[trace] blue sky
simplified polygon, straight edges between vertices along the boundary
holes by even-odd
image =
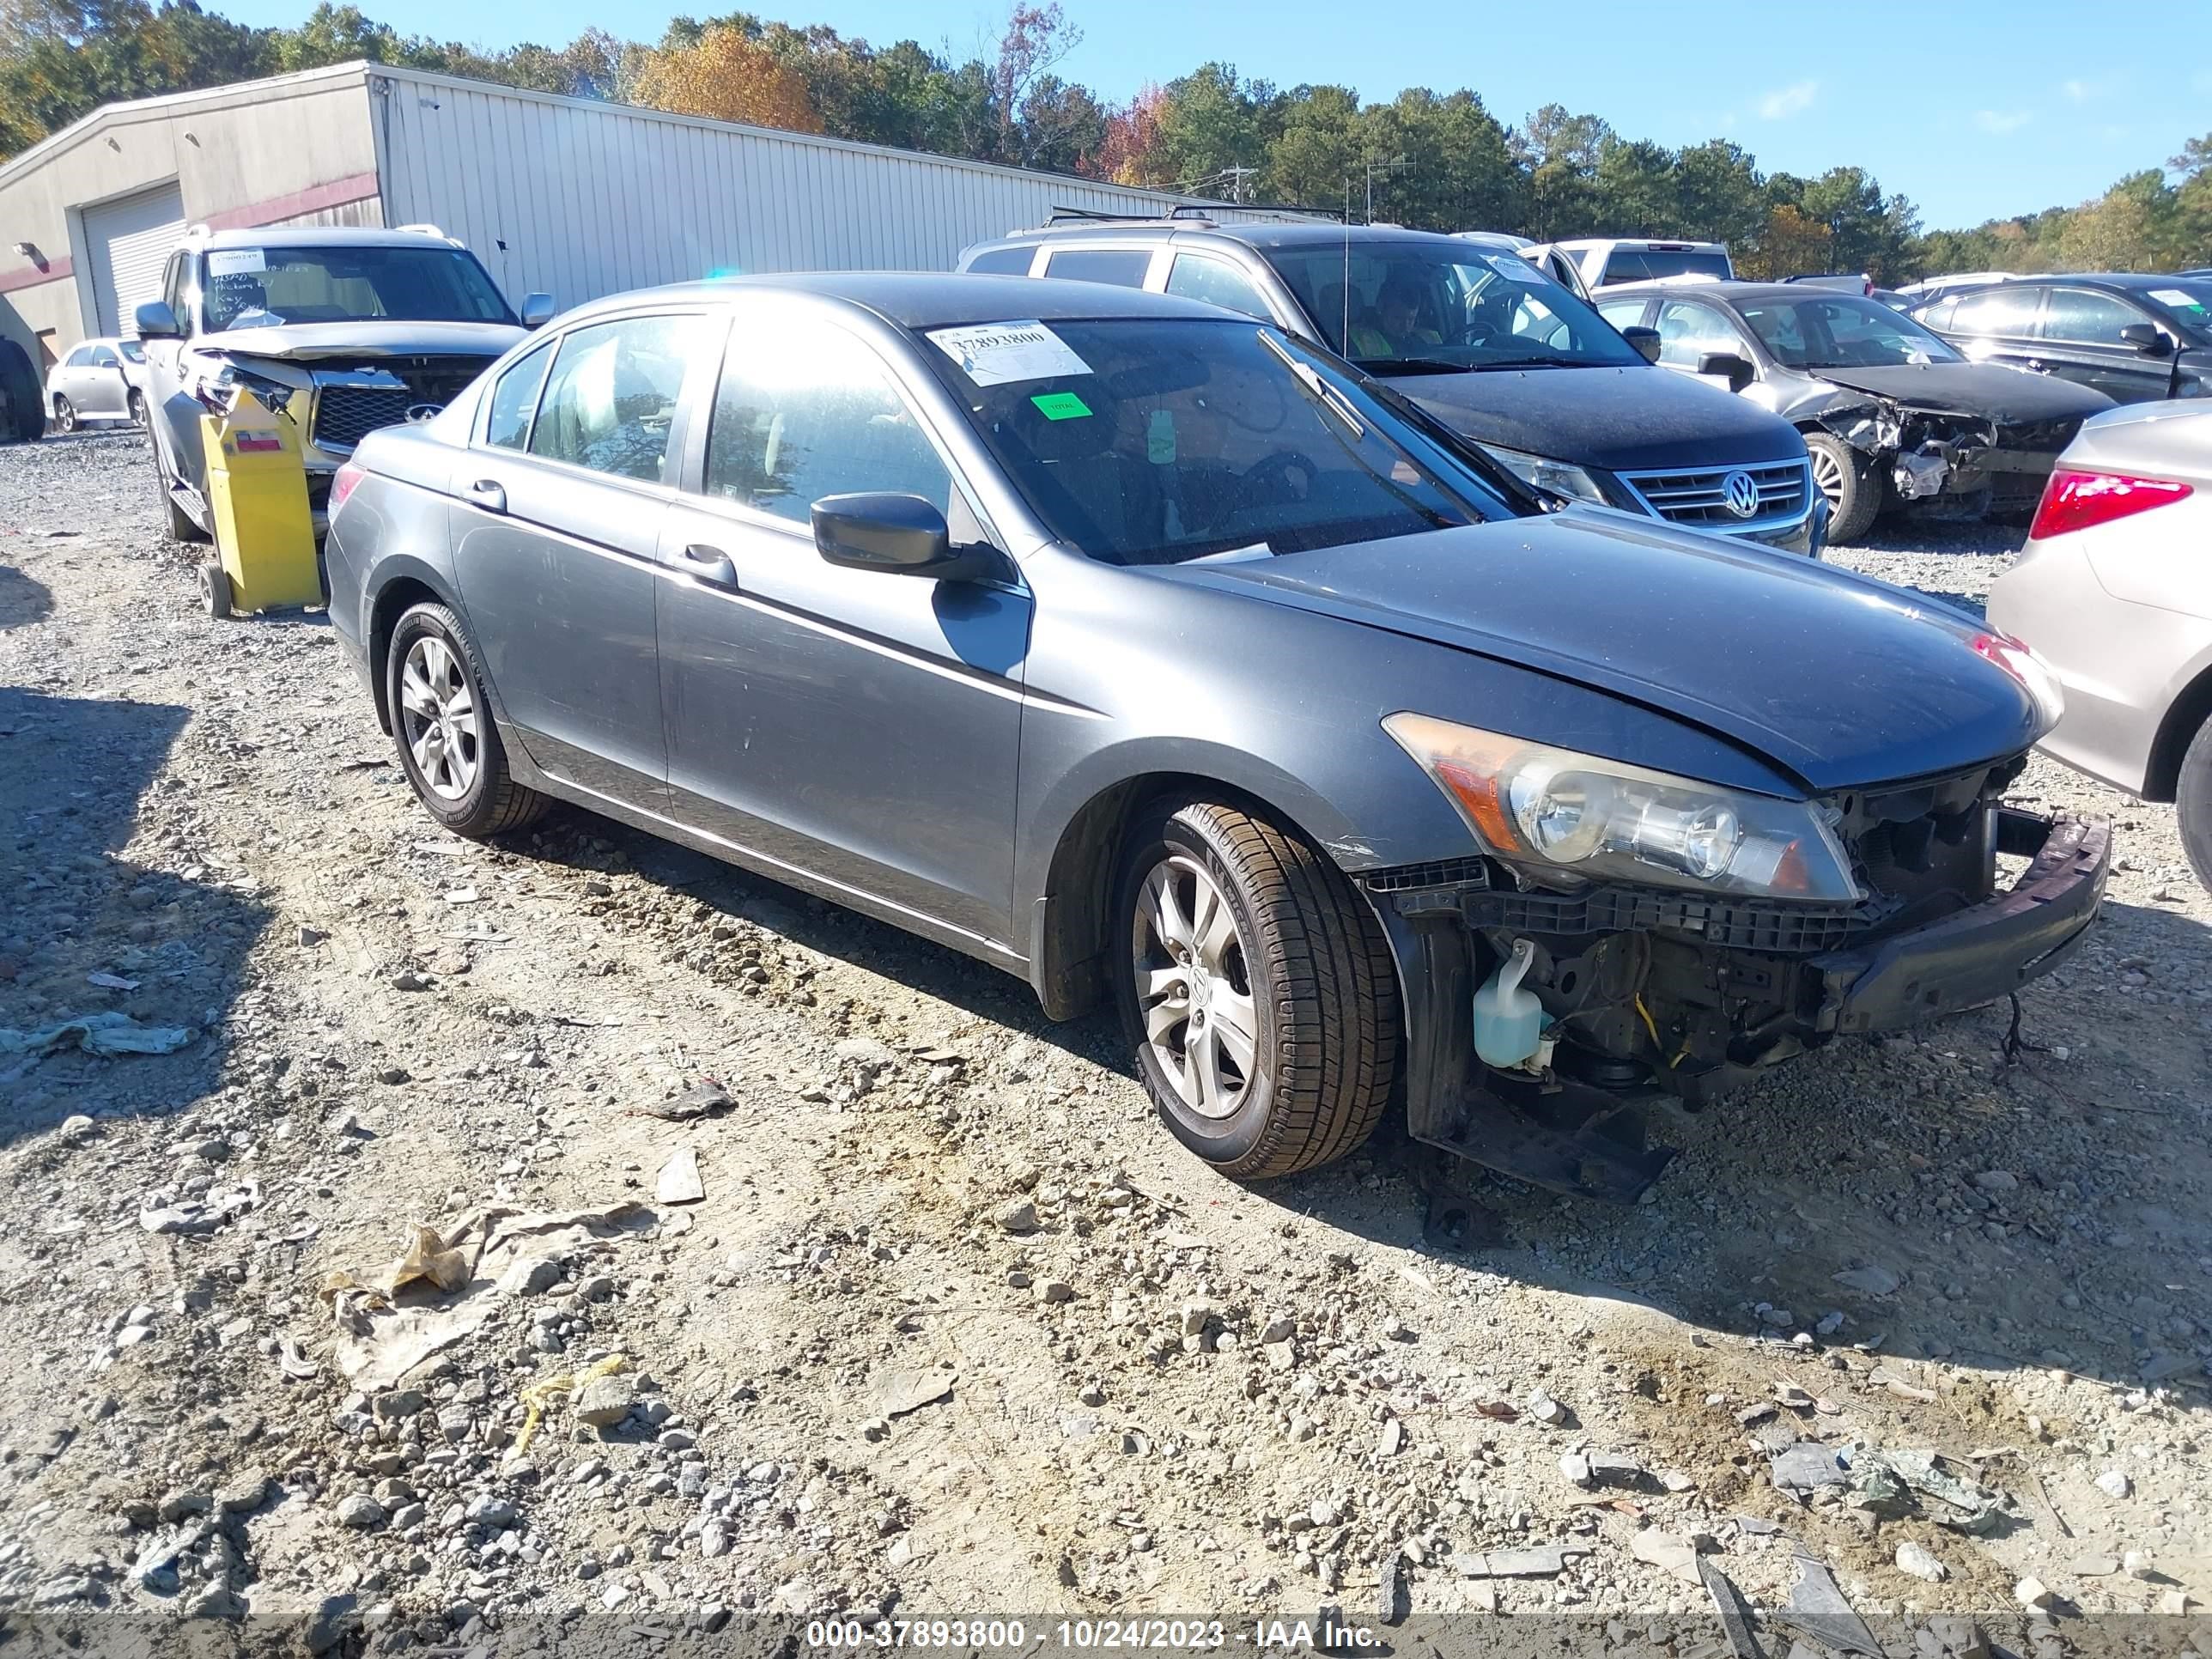
[[[2143,12],[2040,0],[1890,5],[1747,6],[1583,0],[1503,5],[1425,0],[1347,7],[1340,1],[1062,0],[1085,37],[1062,70],[1115,100],[1213,58],[1283,86],[1323,81],[1352,84],[1365,99],[1389,98],[1406,84],[1471,88],[1507,123],[1549,101],[1600,114],[1624,134],[1677,145],[1724,136],[1751,149],[1764,170],[1814,174],[1838,163],[1859,163],[1918,204],[1928,227],[1955,226],[2090,198],[2125,172],[2162,163],[2188,137],[2212,131],[2212,8],[2197,0]],[[648,5],[612,10],[579,0],[539,0],[526,8],[476,0],[357,0],[364,10],[404,31],[501,46],[525,36],[557,46],[594,22],[635,39],[655,39],[675,9]],[[965,57],[993,38],[1006,7],[969,0],[813,0],[793,9],[756,0],[750,9],[796,23],[819,21],[881,45],[908,35]],[[296,23],[308,0],[211,0],[210,8],[253,23]],[[693,15],[740,9],[732,0],[701,0]]]

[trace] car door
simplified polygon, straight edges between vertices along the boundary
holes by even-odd
[[[1706,356],[1717,354],[1739,356],[1755,369],[1759,359],[1744,334],[1718,307],[1702,301],[1680,298],[1666,298],[1658,304],[1656,325],[1661,337],[1659,364],[1726,392],[1734,390],[1725,375],[1699,374],[1698,365]]]
[[[1032,608],[1010,559],[1003,581],[958,582],[831,566],[817,554],[810,526],[811,503],[824,495],[875,490],[921,495],[946,513],[956,545],[990,539],[928,422],[878,348],[813,309],[761,301],[738,308],[696,463],[698,489],[670,514],[663,539],[659,620],[663,702],[674,811],[767,866],[785,867],[973,939],[1008,940],[1023,670]]]
[[[108,417],[120,416],[127,412],[126,391],[120,358],[113,347],[103,344],[92,349],[89,362],[78,379],[84,395],[78,406],[88,413]]]
[[[665,805],[666,756],[662,734],[654,611],[661,530],[675,489],[671,477],[686,377],[711,357],[716,325],[698,311],[656,310],[582,323],[514,362],[493,386],[474,441],[452,477],[453,558],[476,645],[503,712],[532,762],[554,777],[609,799],[659,811]]]
[[[84,409],[82,385],[93,349],[88,344],[81,344],[71,351],[49,373],[47,385],[49,406],[56,397],[67,398],[81,412]]]
[[[1976,290],[1960,296],[1939,331],[1972,360],[2039,370],[2043,366],[2035,328],[2046,290],[2041,283],[2014,283]]]
[[[2169,395],[2172,374],[2173,352],[2151,355],[2121,337],[2123,329],[2139,325],[2156,327],[2170,341],[2172,332],[2145,311],[2117,295],[2094,289],[2058,285],[2051,287],[2039,321],[2039,364],[2046,372],[2103,392],[2122,403],[2161,399]]]

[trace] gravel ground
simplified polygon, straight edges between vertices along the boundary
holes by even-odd
[[[186,556],[159,538],[142,441],[115,434],[0,452],[0,1028],[112,1010],[191,1035],[173,1054],[0,1061],[0,1605],[97,1631],[100,1619],[273,1618],[284,1645],[385,1652],[531,1627],[610,1651],[730,1614],[1208,1614],[1454,1620],[1486,1650],[1714,1651],[1697,1550],[1770,1620],[1817,1562],[1894,1653],[1971,1653],[1973,1623],[2016,1652],[2212,1652],[2206,1465],[2212,1176],[2207,1149],[2212,900],[2189,880],[2172,817],[2039,761],[2021,799],[2115,817],[2124,858],[2092,943],[2024,998],[2026,1052],[2007,1065],[2002,1009],[1808,1057],[1752,1091],[1668,1126],[1684,1152],[1646,1205],[1619,1210],[1489,1181],[1467,1252],[1425,1247],[1418,1160],[1385,1139],[1329,1170],[1251,1190],[1216,1179],[1158,1131],[1103,1022],[1050,1026],[1018,982],[890,930],[577,812],[495,848],[446,838],[416,807],[319,617],[212,623],[195,608]],[[2018,532],[1877,540],[1838,562],[1978,601]],[[1860,1485],[1784,1489],[1798,1445],[1856,1446]],[[1873,1452],[1941,1454],[1940,1478],[1875,1491]],[[392,1282],[421,1224],[416,1280]]]

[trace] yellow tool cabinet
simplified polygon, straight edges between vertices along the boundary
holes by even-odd
[[[201,594],[211,616],[263,611],[276,606],[319,605],[324,599],[297,428],[289,416],[271,410],[250,391],[238,388],[227,414],[203,413],[201,422],[216,555],[200,571]]]

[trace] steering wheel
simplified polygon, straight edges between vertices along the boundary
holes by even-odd
[[[1290,495],[1289,483],[1293,474],[1304,476],[1305,490],[1310,491],[1319,477],[1319,469],[1309,457],[1287,448],[1271,452],[1239,475],[1234,486],[1227,491],[1220,510],[1212,515],[1207,527],[1210,531],[1231,519],[1237,514],[1267,501]]]

